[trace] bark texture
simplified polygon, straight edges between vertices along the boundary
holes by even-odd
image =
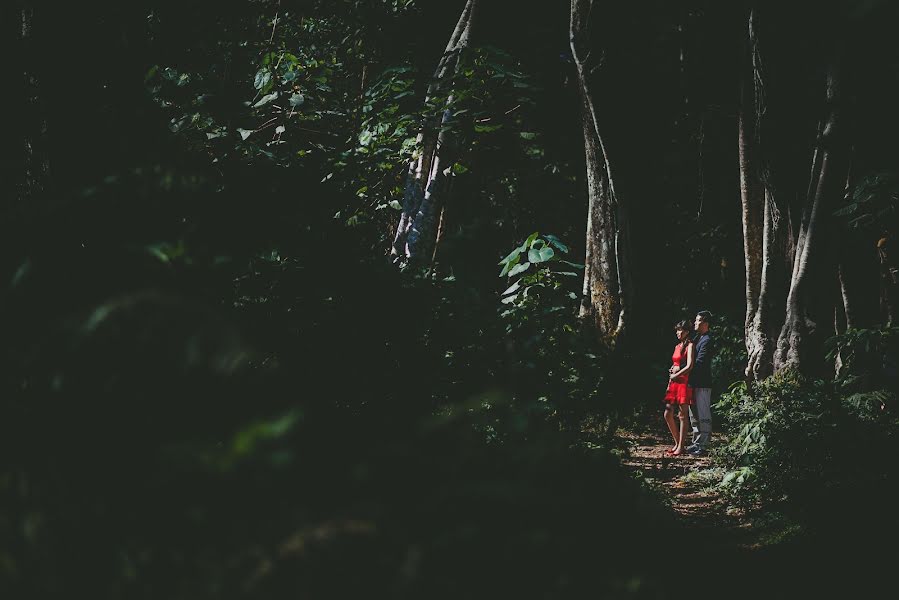
[[[790,231],[788,209],[785,202],[778,202],[774,185],[773,166],[763,154],[759,131],[766,108],[766,78],[760,52],[755,12],[750,12],[748,24],[747,47],[741,66],[740,103],[738,115],[738,142],[746,282],[745,341],[748,359],[745,375],[752,379],[762,379],[773,373],[775,344],[784,319],[788,272],[786,267],[790,253]]]
[[[629,254],[628,222],[626,208],[616,193],[610,160],[602,137],[591,77],[598,66],[598,57],[591,35],[591,19],[594,15],[594,0],[572,0],[570,19],[570,45],[576,69],[581,100],[588,195],[588,209],[584,284],[580,317],[595,327],[602,339],[611,344],[618,343],[627,330],[632,296],[632,283],[628,266]]]
[[[427,264],[435,254],[438,229],[437,225],[451,188],[451,168],[458,158],[459,144],[450,124],[452,117],[453,91],[448,86],[460,63],[461,56],[472,44],[478,10],[478,0],[468,0],[439,63],[427,92],[426,104],[436,97],[447,96],[442,113],[427,119],[418,135],[417,142],[420,154],[409,163],[404,191],[403,207],[392,245],[391,254],[394,263],[404,265],[409,264],[418,265]]]

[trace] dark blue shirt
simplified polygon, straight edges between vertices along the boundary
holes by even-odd
[[[693,368],[690,373],[689,378],[689,385],[694,388],[712,388],[712,379],[711,366],[714,350],[711,336],[707,333],[697,336],[694,340],[694,349],[695,355]]]

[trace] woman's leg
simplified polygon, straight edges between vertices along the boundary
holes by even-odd
[[[664,417],[674,442],[674,447],[670,450],[673,451],[678,447],[678,431],[674,417],[674,407],[670,404],[666,404],[664,413]]]
[[[689,417],[688,413],[689,405],[681,404],[679,407],[679,429],[678,434],[676,437],[676,447],[673,452],[675,454],[682,454],[685,452],[684,441],[686,437],[687,425]]]

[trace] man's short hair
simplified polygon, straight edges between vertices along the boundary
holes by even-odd
[[[697,312],[696,316],[700,318],[702,322],[711,323],[712,315],[708,310],[702,310]]]

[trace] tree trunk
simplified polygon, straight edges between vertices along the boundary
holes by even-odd
[[[628,266],[629,252],[627,209],[616,194],[609,157],[602,139],[591,82],[591,75],[597,67],[596,56],[592,47],[590,20],[594,6],[594,0],[571,0],[570,45],[577,71],[578,82],[582,103],[582,113],[588,192],[588,208],[584,286],[580,315],[584,321],[596,327],[601,339],[612,345],[619,342],[627,328],[632,295],[632,282]]]
[[[418,156],[411,161],[408,167],[403,200],[403,208],[392,245],[391,254],[394,263],[420,265],[428,263],[433,258],[437,237],[437,222],[451,189],[451,169],[458,157],[459,145],[450,123],[453,116],[453,90],[447,88],[460,63],[460,57],[472,43],[472,35],[477,13],[477,0],[468,0],[436,70],[434,78],[427,91],[426,104],[437,95],[447,94],[442,114],[434,115],[427,119],[417,137]]]
[[[746,313],[744,325],[748,361],[745,373],[747,378],[759,380],[771,374],[774,369],[774,352],[777,336],[782,326],[786,298],[787,266],[790,244],[789,219],[783,207],[776,202],[771,173],[773,166],[763,154],[758,135],[758,129],[764,110],[766,84],[760,60],[754,10],[750,15],[748,32],[749,52],[745,53],[741,68],[740,105],[738,116],[738,141],[746,278]]]
[[[828,234],[833,232],[833,212],[843,189],[848,167],[848,154],[842,130],[844,126],[842,113],[839,65],[836,61],[829,66],[826,81],[827,117],[817,141],[808,195],[797,242],[784,325],[779,336],[775,360],[776,370],[792,367],[814,374],[823,364],[823,341],[831,330],[833,310],[832,295],[814,291],[831,288],[826,283],[836,281],[836,270],[832,249],[828,244]]]
[[[758,371],[760,356],[765,346],[764,332],[755,327],[759,317],[759,312],[764,254],[764,233],[768,222],[764,189],[752,168],[751,155],[751,120],[754,115],[754,110],[748,95],[746,82],[741,82],[741,101],[738,114],[738,148],[745,268],[746,315],[744,324],[746,349],[749,359],[746,371],[747,376],[753,376]]]

